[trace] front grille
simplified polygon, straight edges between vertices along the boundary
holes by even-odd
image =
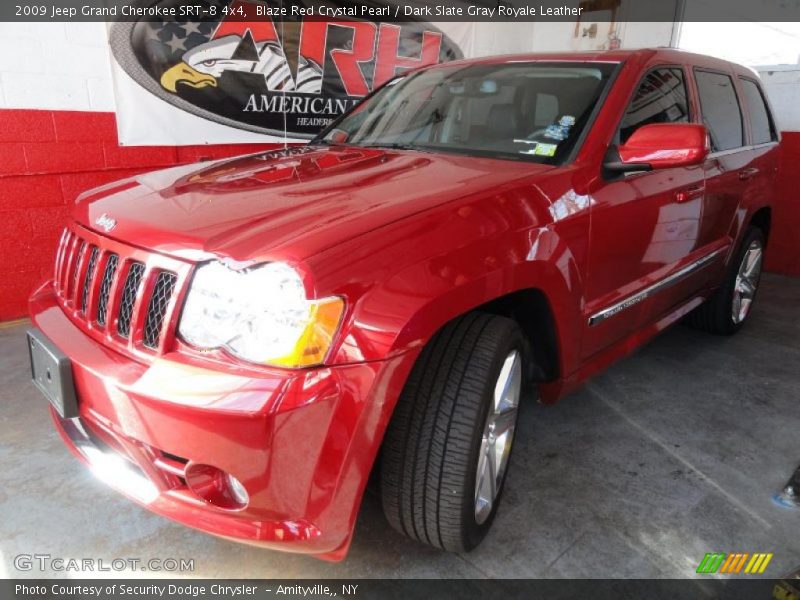
[[[128,246],[86,230],[68,228],[61,237],[56,261],[54,286],[61,305],[72,318],[82,324],[86,333],[105,343],[113,343],[131,352],[150,354],[164,351],[169,340],[170,329],[178,299],[189,276],[192,267],[188,263]]]
[[[158,275],[148,307],[145,323],[144,336],[144,345],[153,348],[157,348],[169,302],[172,298],[177,278],[174,273],[161,271]]]

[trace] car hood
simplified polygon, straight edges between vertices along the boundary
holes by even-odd
[[[78,198],[75,216],[81,225],[127,243],[190,260],[202,260],[216,255],[238,260],[274,259],[299,260],[390,223],[441,204],[476,194],[494,193],[515,181],[554,168],[534,163],[412,151],[342,146],[304,146],[197,165],[191,165],[145,174],[86,192]]]

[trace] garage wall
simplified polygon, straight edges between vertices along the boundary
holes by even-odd
[[[670,45],[676,33],[676,25],[670,22],[621,22],[615,23],[605,22],[597,23],[596,31],[587,30],[586,24],[578,28],[574,22],[549,21],[545,23],[539,22],[505,22],[483,23],[474,29],[469,47],[464,49],[472,56],[478,56],[519,53],[524,45],[529,52],[560,52],[606,50],[611,47],[613,40],[617,40],[621,48],[638,48]]]
[[[796,100],[800,94],[800,65],[779,65],[757,67],[775,113],[779,128],[782,132],[782,157],[773,217],[773,234],[767,254],[767,267],[771,270],[789,275],[800,276],[800,252],[798,248],[797,233],[800,229],[800,196],[797,191],[798,185],[797,165],[800,164],[800,103]]]
[[[48,276],[52,267],[56,243],[71,203],[78,193],[86,189],[141,172],[204,159],[224,157],[270,147],[265,145],[247,145],[121,148],[118,144],[108,50],[103,23],[53,23],[17,24],[1,23],[0,28],[0,257],[0,322],[20,317],[26,313],[26,299],[33,287]]]
[[[772,234],[766,256],[765,266],[768,270],[791,276],[800,277],[800,245],[798,241],[798,232],[800,232],[800,196],[798,192],[798,173],[797,166],[800,162],[800,130],[796,131],[783,131],[782,136],[782,146],[781,161],[772,221]],[[795,89],[795,95],[800,94],[800,84]]]

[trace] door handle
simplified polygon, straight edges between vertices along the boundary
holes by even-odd
[[[744,169],[739,172],[739,179],[743,181],[750,179],[759,173],[759,169],[754,167],[750,168]]]
[[[676,202],[681,203],[687,202],[692,199],[703,195],[705,191],[705,185],[699,184],[687,188],[676,192],[675,197]]]

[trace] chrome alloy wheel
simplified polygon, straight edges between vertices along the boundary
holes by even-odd
[[[488,413],[482,436],[475,481],[475,517],[478,524],[483,524],[492,512],[492,508],[497,498],[504,474],[507,467],[513,440],[522,385],[522,367],[521,354],[513,349],[505,359],[494,389],[493,400]]]
[[[732,307],[732,318],[734,323],[738,325],[744,321],[749,314],[757,289],[761,273],[763,256],[763,248],[760,240],[754,240],[750,245],[744,255],[734,285]]]

